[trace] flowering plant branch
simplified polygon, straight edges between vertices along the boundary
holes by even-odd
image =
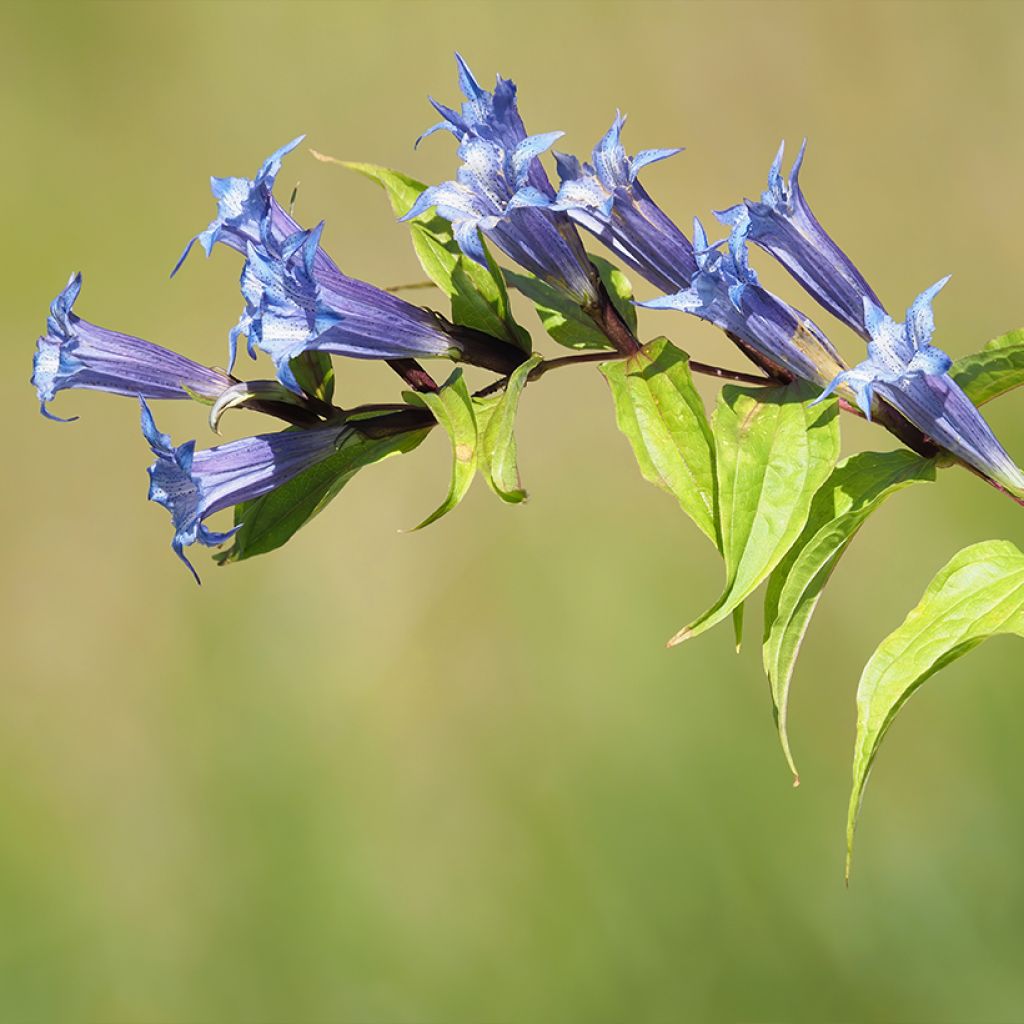
[[[35,355],[33,379],[44,415],[61,389],[93,389],[139,399],[143,434],[152,452],[149,496],[172,516],[172,548],[199,580],[185,549],[196,544],[218,547],[222,565],[278,549],[334,499],[356,472],[390,455],[411,452],[438,425],[452,440],[452,472],[448,494],[422,527],[455,509],[478,474],[505,503],[523,502],[514,429],[521,394],[553,370],[596,363],[609,384],[616,418],[644,477],[670,494],[723,558],[726,580],[721,596],[668,641],[674,647],[731,617],[739,646],[745,601],[765,585],[764,662],[783,751],[798,782],[788,731],[789,694],[797,653],[830,575],[862,524],[891,495],[957,464],[1024,504],[1024,475],[989,428],[978,407],[1024,383],[1024,331],[1012,332],[957,362],[932,343],[936,328],[932,307],[948,276],[920,293],[899,321],[813,214],[799,183],[804,147],[785,178],[780,148],[760,199],[735,203],[717,214],[728,236],[712,243],[699,219],[688,237],[661,209],[639,179],[640,171],[681,151],[652,148],[628,157],[621,140],[625,119],[619,114],[586,161],[556,152],[557,187],[541,161],[562,133],[526,134],[512,81],[500,78],[488,92],[459,57],[460,109],[432,101],[442,120],[423,135],[453,134],[460,163],[453,179],[428,186],[398,172],[367,164],[344,164],[383,186],[396,216],[406,224],[429,282],[451,301],[448,313],[411,303],[396,293],[418,285],[381,288],[343,273],[321,245],[323,224],[303,228],[273,195],[283,159],[301,143],[297,138],[268,157],[254,178],[213,178],[217,217],[186,246],[172,277],[196,244],[208,255],[218,243],[241,254],[241,316],[229,332],[227,370],[205,365],[158,345],[90,323],[73,312],[83,283],[76,273],[54,301]],[[1006,541],[991,541],[962,550],[941,570],[907,620],[876,649],[860,680],[848,850],[867,775],[882,737],[904,701],[931,674],[997,632],[1024,635],[1024,554]],[[288,428],[198,450],[194,439],[176,446],[157,426],[148,402],[170,399],[204,402],[214,431],[229,409],[244,409],[284,421]],[[664,337],[640,341],[636,307],[685,313],[715,325],[757,372],[697,362]],[[748,256],[751,243],[781,263],[807,295],[866,342],[866,358],[850,366],[811,318],[762,286]],[[334,402],[334,358],[384,360],[406,385],[400,399],[345,408]],[[872,420],[906,446],[891,451],[860,452],[840,461],[839,410]],[[512,313],[509,288],[532,301],[546,334],[573,354],[543,358]],[[490,371],[496,377],[471,394],[460,365],[441,383],[422,363],[441,359]],[[241,338],[250,357],[268,356],[274,376],[244,381],[233,372]],[[659,292],[638,302],[622,269],[585,248],[585,234]],[[694,372],[726,382],[710,418],[693,383]],[[233,508],[233,527],[214,531],[206,520]],[[500,268],[492,247],[515,266]]]

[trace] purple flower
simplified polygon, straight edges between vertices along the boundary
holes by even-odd
[[[274,238],[268,216],[260,245],[249,243],[240,285],[247,307],[230,336],[232,359],[239,333],[248,335],[250,355],[258,348],[273,359],[279,380],[296,392],[300,391],[289,364],[301,352],[314,351],[357,358],[382,359],[446,357],[509,372],[526,357],[520,350],[480,332],[452,324],[435,312],[409,303],[370,284],[344,275],[319,246],[323,224],[310,231],[299,230],[279,244]]]
[[[858,270],[822,227],[804,198],[798,178],[806,146],[805,141],[794,163],[787,182],[781,176],[784,142],[779,150],[769,172],[768,185],[759,202],[748,200],[716,214],[720,221],[731,226],[734,234],[755,243],[778,260],[815,300],[865,338],[870,337],[864,322],[865,299],[875,306],[882,306],[877,297]]]
[[[48,412],[47,405],[60,390],[78,388],[152,399],[186,399],[197,397],[213,401],[235,382],[224,372],[204,366],[174,352],[144,340],[97,326],[75,315],[72,308],[81,289],[82,275],[76,272],[53,302],[47,322],[47,333],[38,339],[31,380],[37,391],[42,413],[50,419],[61,419]]]
[[[344,274],[319,244],[323,225],[306,232],[279,204],[271,192],[283,157],[301,141],[302,136],[268,157],[254,180],[242,178],[211,179],[218,202],[218,217],[188,245],[199,240],[208,254],[217,241],[241,252],[246,258],[240,282],[247,309],[229,335],[229,365],[233,367],[239,334],[248,335],[250,355],[261,349],[274,360],[280,382],[299,393],[289,362],[306,350],[359,358],[390,359],[444,357],[464,360],[507,373],[526,357],[517,349],[485,334],[452,324],[439,315]]]
[[[299,136],[276,151],[265,160],[254,179],[235,177],[221,178],[211,177],[211,190],[217,201],[217,216],[206,228],[189,241],[172,271],[172,277],[177,273],[195,243],[199,242],[206,255],[210,257],[214,244],[220,242],[244,254],[248,244],[258,242],[261,236],[262,226],[268,217],[274,237],[280,241],[297,231],[297,224],[273,197],[272,190],[283,159],[301,143],[305,136]]]
[[[756,274],[747,262],[745,244],[742,238],[732,237],[729,249],[721,251],[722,242],[710,245],[700,220],[694,220],[694,249],[696,269],[689,287],[673,294],[637,304],[651,308],[680,310],[712,323],[728,333],[772,368],[783,370],[797,378],[826,386],[844,366],[834,348],[818,327],[805,316],[760,286]]]
[[[601,301],[596,277],[576,229],[565,214],[549,209],[555,193],[537,158],[563,133],[556,132],[528,137],[517,109],[514,83],[499,77],[493,95],[479,86],[461,57],[457,56],[460,84],[466,97],[461,113],[432,101],[445,120],[424,134],[446,129],[459,139],[458,155],[463,162],[455,179],[426,189],[402,220],[419,216],[431,207],[452,223],[456,241],[467,256],[486,266],[486,257],[478,235],[482,232],[510,258],[549,285],[561,291],[584,309],[597,309]]]
[[[654,202],[638,180],[637,175],[643,167],[681,152],[679,148],[646,150],[629,159],[621,143],[621,131],[626,118],[617,113],[614,124],[593,149],[592,163],[582,163],[574,156],[555,154],[562,184],[550,208],[566,212],[573,221],[592,233],[631,267],[662,291],[673,292],[688,288],[697,266],[690,241]]]
[[[946,277],[920,294],[911,305],[903,323],[897,323],[878,306],[865,297],[863,316],[869,338],[867,359],[831,380],[818,402],[842,385],[848,386],[869,420],[874,395],[886,400],[934,442],[986,476],[1017,494],[1024,490],[1024,476],[1000,444],[979,411],[947,372],[951,365],[950,356],[930,343],[935,330],[932,301],[950,278]]]
[[[339,425],[255,436],[196,452],[194,440],[175,447],[168,436],[158,431],[147,404],[141,400],[142,431],[157,459],[148,469],[150,479],[149,498],[170,511],[174,533],[172,547],[199,582],[199,576],[183,551],[185,547],[198,543],[213,547],[228,540],[239,527],[220,533],[209,530],[204,521],[216,512],[262,496],[284,484],[304,470],[333,454],[352,430],[349,426]]]

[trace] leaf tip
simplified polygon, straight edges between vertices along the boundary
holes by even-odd
[[[681,644],[692,637],[694,634],[692,628],[688,626],[678,632],[666,642],[666,648],[672,648]]]

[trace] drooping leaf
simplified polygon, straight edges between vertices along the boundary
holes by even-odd
[[[682,508],[716,547],[720,546],[717,524],[714,442],[701,397],[694,388],[687,355],[663,337],[644,346],[635,356],[602,364],[600,369],[611,387],[618,427],[630,443],[644,478],[674,496]]]
[[[516,368],[510,376],[505,390],[497,395],[482,399],[473,399],[479,440],[478,451],[479,469],[490,487],[503,500],[510,503],[520,503],[528,497],[520,482],[517,460],[517,447],[514,431],[515,420],[520,396],[527,382],[529,374],[543,359],[536,354]]]
[[[934,577],[918,605],[909,614],[902,624],[878,646],[861,675],[857,695],[857,728],[853,764],[853,782],[847,823],[847,874],[848,878],[856,823],[868,775],[882,739],[905,702],[929,677],[992,636],[1004,634],[1024,635],[1024,553],[1008,541],[986,541],[963,549]]]
[[[476,470],[478,455],[477,427],[472,398],[469,393],[461,369],[456,369],[437,393],[405,393],[406,400],[411,404],[426,408],[431,412],[450,438],[453,454],[452,476],[448,494],[440,506],[413,529],[418,530],[436,521],[459,504],[471,485]]]
[[[716,445],[716,469],[722,548],[726,570],[726,586],[717,603],[669,640],[670,647],[701,633],[730,615],[774,569],[800,534],[807,520],[812,497],[833,469],[839,450],[838,408],[834,400],[812,406],[813,389],[802,383],[783,387],[742,388],[730,385],[722,389],[712,424]]]
[[[225,389],[215,401],[210,402],[209,424],[212,431],[219,433],[219,423],[228,410],[246,407],[255,408],[265,411],[272,410],[282,412],[308,408],[306,400],[292,391],[276,380],[254,380],[238,382]]]
[[[613,345],[577,304],[554,288],[525,271],[506,271],[504,276],[511,286],[533,301],[545,330],[559,344],[572,349],[611,349]],[[606,260],[592,255],[591,261],[596,267],[616,309],[630,328],[635,332],[637,323],[635,307],[631,304],[632,286],[624,273]]]
[[[462,254],[454,238],[450,223],[435,212],[428,211],[408,222],[414,248],[422,267],[434,283],[451,299],[453,321],[499,338],[530,352],[530,335],[512,318],[505,281],[484,242],[488,265],[484,267]],[[399,172],[371,164],[334,161],[378,183],[386,190],[394,214],[404,217],[426,185]]]
[[[1009,391],[1024,385],[1024,329],[1017,329],[990,341],[980,352],[956,360],[949,372],[975,405],[979,406]]]
[[[229,548],[214,556],[220,564],[239,561],[274,550],[282,545],[311,520],[332,500],[360,469],[394,454],[409,452],[418,446],[430,431],[427,427],[389,437],[372,439],[355,430],[346,436],[336,453],[299,474],[291,480],[263,497],[235,507],[235,523],[241,525]]]
[[[886,452],[864,452],[851,456],[839,464],[812,500],[809,517],[801,534],[769,578],[765,599],[763,661],[769,680],[775,715],[783,751],[797,784],[799,779],[790,748],[787,725],[790,684],[799,650],[820,596],[840,558],[870,514],[890,495],[910,485],[935,479],[935,461],[903,449]]]

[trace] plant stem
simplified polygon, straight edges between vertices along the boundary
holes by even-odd
[[[528,374],[527,382],[534,382],[553,369],[597,362],[604,362],[621,358],[617,353],[603,350],[576,355],[559,357],[543,361]],[[755,386],[771,386],[779,382],[767,376],[751,374],[690,360],[689,364],[691,371],[720,379]],[[505,388],[508,377],[493,382],[482,389],[474,393],[474,397],[486,397]]]
[[[406,382],[413,391],[420,392],[436,392],[440,390],[436,382],[428,372],[414,359],[394,359],[386,361],[388,365]]]
[[[391,293],[396,293],[401,291],[425,289],[436,287],[433,281],[426,280],[403,284],[388,286],[382,290]]]

